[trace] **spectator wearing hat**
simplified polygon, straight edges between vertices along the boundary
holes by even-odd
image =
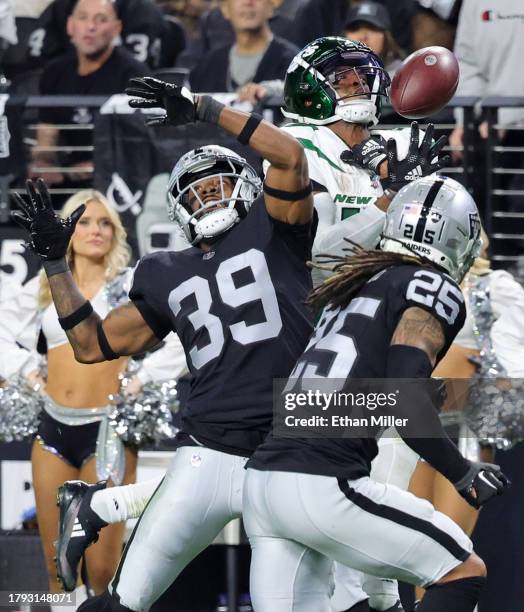
[[[297,12],[295,20],[294,34],[294,42],[301,47],[322,36],[340,35],[347,20],[356,3],[352,0],[330,0],[328,4],[325,0],[306,0]],[[407,50],[412,48],[412,20],[417,11],[417,5],[415,0],[383,0],[379,3],[387,8],[391,19],[391,25],[390,29],[399,45]],[[330,5],[328,11],[326,5]]]
[[[344,28],[344,34],[347,38],[365,43],[381,58],[388,73],[392,77],[406,55],[395,40],[391,32],[391,20],[388,10],[384,5],[371,1],[364,1],[350,9]]]

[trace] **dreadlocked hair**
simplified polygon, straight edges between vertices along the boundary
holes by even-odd
[[[344,250],[351,254],[338,256],[325,254],[317,254],[317,260],[322,259],[322,263],[309,263],[312,267],[331,271],[335,273],[312,291],[307,300],[307,304],[317,313],[329,304],[335,308],[340,307],[345,308],[370,278],[385,269],[393,265],[410,264],[431,268],[435,267],[432,262],[416,255],[410,255],[385,251],[376,249],[366,250],[356,243],[346,238],[346,240],[352,246]]]

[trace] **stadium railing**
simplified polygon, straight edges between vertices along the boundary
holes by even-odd
[[[524,272],[521,254],[524,250],[524,169],[521,162],[524,157],[524,98],[495,97],[482,101],[482,118],[488,121],[488,138],[483,140],[478,135],[479,99],[471,97],[455,97],[443,111],[430,119],[435,125],[437,135],[450,133],[455,126],[453,111],[459,107],[464,113],[464,145],[454,150],[462,154],[462,161],[444,170],[446,174],[458,179],[473,192],[479,204],[486,229],[491,238],[490,252],[495,264],[505,267],[517,266],[517,274],[522,277]],[[31,150],[35,148],[39,109],[50,107],[83,107],[117,115],[125,111],[121,103],[107,107],[108,98],[97,96],[80,97],[66,96],[11,96],[5,106],[7,116],[0,125],[0,224],[10,224],[9,211],[12,203],[11,192],[23,190],[23,180],[30,164]],[[83,129],[94,132],[94,145],[84,147],[66,147],[59,145],[45,149],[63,158],[72,153],[83,152],[95,157],[97,138],[96,121],[92,123],[56,126],[62,131]],[[521,124],[502,126],[496,122],[499,108],[522,108],[523,120]],[[267,98],[261,108],[266,119],[278,122],[283,119],[279,111],[282,101],[278,98]],[[410,122],[392,113],[392,109],[386,105],[380,127],[408,126]],[[44,179],[49,172],[60,172],[67,176],[76,170],[64,162],[51,168],[42,167],[39,173]],[[64,198],[75,191],[77,187],[62,187],[52,186],[51,192]],[[8,127],[11,132],[10,146],[16,154],[1,158]],[[9,110],[22,122],[12,130]],[[87,181],[85,185],[79,184],[77,189],[97,181],[97,167],[95,163],[92,173],[93,181]],[[191,131],[186,136],[185,144],[191,149]],[[422,130],[428,120],[420,120]],[[199,136],[195,147],[203,143]],[[36,163],[32,169],[38,171]],[[452,152],[448,146],[445,151]]]

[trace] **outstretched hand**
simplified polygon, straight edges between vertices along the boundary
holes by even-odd
[[[383,187],[396,192],[409,183],[422,177],[427,176],[441,169],[452,162],[448,155],[438,159],[440,152],[447,143],[447,136],[441,136],[437,141],[433,143],[434,124],[429,124],[421,143],[419,143],[419,128],[417,122],[412,122],[411,128],[410,142],[408,152],[404,159],[398,160],[397,145],[395,139],[388,139],[386,146],[386,155],[388,170],[388,177],[382,181]]]
[[[344,163],[357,165],[378,175],[380,172],[379,167],[386,158],[386,140],[380,135],[374,135],[358,144],[354,145],[349,149],[342,152],[340,158]]]
[[[68,245],[71,237],[74,232],[76,224],[86,208],[85,204],[81,204],[68,218],[62,219],[54,211],[47,186],[43,179],[39,178],[36,182],[36,187],[32,180],[26,181],[27,201],[18,194],[13,194],[15,201],[21,212],[15,211],[11,213],[11,218],[29,232],[31,240],[25,244],[30,249],[36,253],[45,261],[50,260],[60,259],[66,255]]]
[[[152,126],[170,125],[177,126],[191,123],[196,121],[196,98],[188,89],[150,77],[131,78],[125,92],[134,99],[129,100],[129,105],[133,108],[147,109],[154,108],[164,108],[167,114],[154,116],[146,119],[146,124]]]

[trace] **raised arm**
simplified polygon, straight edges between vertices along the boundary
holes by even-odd
[[[399,416],[406,418],[412,423],[406,435],[399,431],[406,444],[452,482],[458,491],[470,505],[478,508],[493,496],[502,493],[508,482],[499,467],[491,464],[471,462],[464,458],[443,429],[432,399],[429,384],[417,383],[410,386],[409,400],[398,401]],[[387,377],[391,379],[429,379],[439,354],[445,346],[445,337],[441,324],[435,316],[426,310],[416,307],[409,307],[403,314],[393,334],[387,357]],[[431,437],[420,437],[420,428],[417,423],[423,425],[425,431],[431,432]]]
[[[160,342],[146,323],[137,309],[132,303],[113,309],[103,321],[78,289],[67,264],[65,256],[69,242],[78,221],[85,209],[85,204],[76,209],[68,219],[60,219],[54,212],[45,182],[39,178],[36,189],[31,180],[27,182],[28,203],[15,193],[15,198],[21,211],[12,213],[13,219],[25,228],[31,235],[31,240],[28,246],[41,257],[43,266],[49,279],[50,287],[61,325],[65,331],[72,346],[77,360],[84,363],[91,363],[144,352]]]
[[[217,125],[236,137],[243,144],[248,144],[260,155],[269,161],[270,165],[266,176],[265,199],[269,214],[276,219],[291,224],[302,224],[311,220],[313,212],[313,204],[306,157],[302,147],[294,137],[256,115],[247,113],[227,107],[208,95],[195,96],[186,89],[148,77],[132,79],[126,93],[134,98],[129,102],[133,108],[164,108],[167,114],[147,120],[148,125],[171,125],[176,126],[194,122],[198,120]]]

